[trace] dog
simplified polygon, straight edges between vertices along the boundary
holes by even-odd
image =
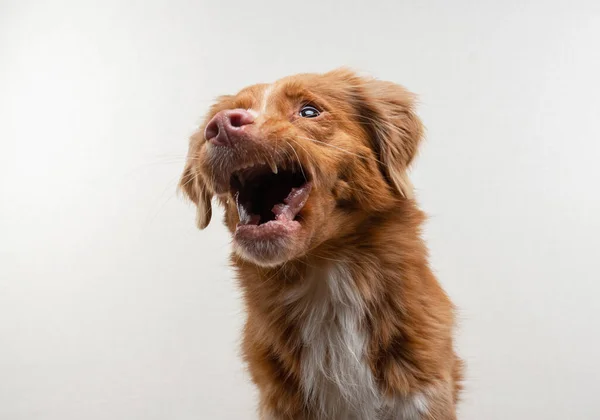
[[[197,225],[201,230],[210,223],[213,197],[224,207],[224,221],[233,238],[231,262],[239,280],[247,313],[241,352],[259,392],[258,414],[264,420],[356,419],[361,420],[454,420],[460,391],[463,365],[453,346],[454,307],[429,267],[427,250],[420,233],[425,216],[417,206],[407,172],[423,137],[423,126],[415,111],[415,96],[399,85],[358,74],[344,67],[324,74],[301,74],[245,88],[235,95],[221,96],[211,108],[203,126],[191,137],[187,159],[180,183],[181,190],[197,207]]]

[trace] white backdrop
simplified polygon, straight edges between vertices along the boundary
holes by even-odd
[[[234,92],[245,85],[303,71],[325,71],[344,64],[402,84],[421,95],[420,113],[429,130],[413,174],[420,202],[431,217],[426,229],[436,273],[460,309],[459,350],[469,364],[461,420],[599,419],[598,388],[600,373],[600,316],[597,302],[600,291],[600,2],[575,1],[329,1],[73,1],[0,1],[0,420],[91,420],[254,419],[255,394],[238,357],[238,337],[243,318],[238,292],[226,263],[229,243],[218,213],[207,232],[195,230],[193,209],[174,193],[183,164],[188,138],[215,95]]]

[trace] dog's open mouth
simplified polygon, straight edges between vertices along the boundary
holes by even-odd
[[[289,169],[278,169],[274,166],[264,165],[259,165],[237,171],[232,175],[230,183],[231,191],[236,201],[240,222],[237,228],[237,234],[242,232],[257,239],[263,238],[267,235],[299,227],[300,212],[304,206],[310,194],[311,184],[306,172],[301,167]]]

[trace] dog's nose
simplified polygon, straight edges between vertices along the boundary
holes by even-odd
[[[218,112],[209,122],[206,127],[204,135],[206,140],[214,144],[231,146],[242,137],[243,127],[254,122],[254,116],[249,112],[243,109],[232,109]]]

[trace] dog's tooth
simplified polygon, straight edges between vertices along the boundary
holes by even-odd
[[[250,221],[250,216],[244,207],[240,202],[239,199],[239,191],[235,196],[236,201],[236,205],[238,212],[238,214],[241,224],[246,224]]]
[[[277,174],[278,172],[277,164],[274,162],[269,162],[269,165],[271,169],[274,174]]]

